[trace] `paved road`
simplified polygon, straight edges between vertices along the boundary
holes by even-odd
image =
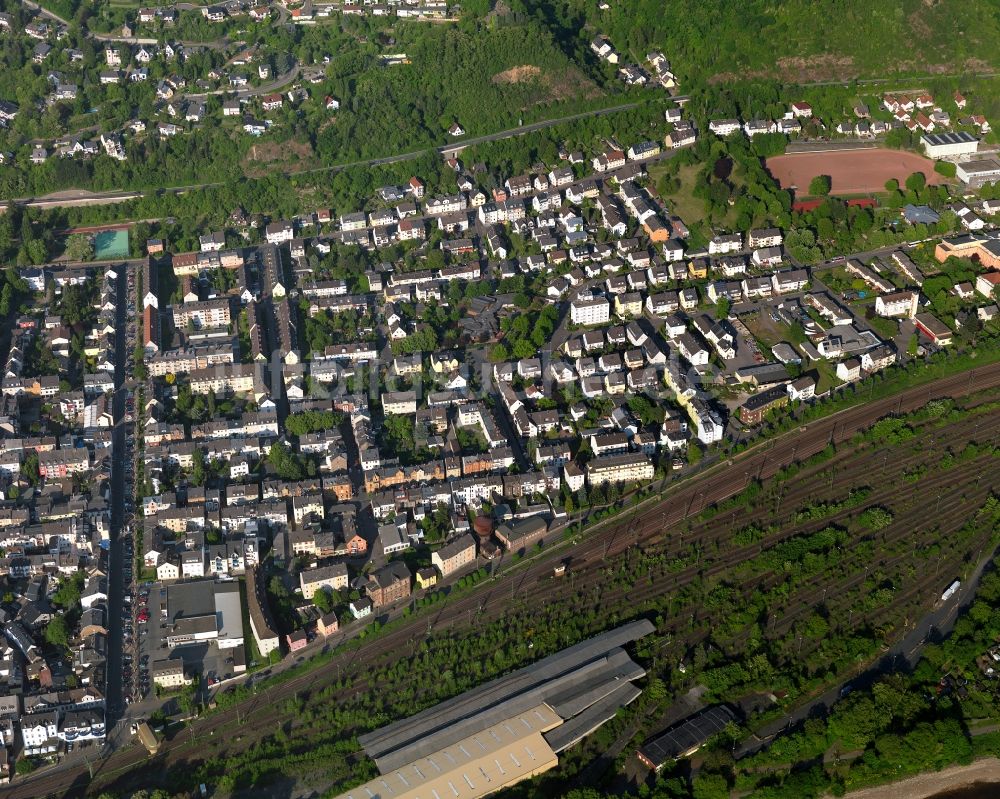
[[[583,112],[556,119],[546,120],[521,126],[497,133],[462,140],[453,144],[446,145],[436,149],[443,154],[459,152],[467,147],[517,136],[541,130],[559,124],[627,110],[637,107],[639,102],[631,102],[610,107]]]
[[[112,438],[110,557],[108,583],[109,623],[109,636],[107,656],[107,724],[109,729],[125,710],[121,670],[123,649],[122,599],[125,583],[123,573],[124,558],[121,531],[124,520],[125,464],[125,425],[123,421],[125,406],[125,365],[130,353],[126,345],[127,311],[127,281],[128,267],[121,267],[117,281],[115,349],[116,354],[115,387],[113,406],[113,417],[115,421]]]
[[[69,27],[69,22],[56,14],[40,6],[31,0],[20,0],[25,7],[38,13],[43,17],[53,20]]]
[[[301,65],[296,65],[289,71],[269,82],[255,87],[234,91],[228,88],[222,88],[201,93],[186,93],[180,96],[185,99],[204,99],[211,96],[231,95],[236,98],[243,100],[272,93],[288,85],[298,78],[301,72]]]
[[[86,190],[76,190],[64,191],[41,197],[23,197],[10,200],[13,204],[29,207],[50,208],[111,204],[144,197],[151,193],[156,194],[161,193],[182,194],[186,192],[221,186],[219,182],[202,183],[144,191],[113,190],[102,192],[90,192]],[[504,140],[565,123],[602,115],[615,113],[637,107],[638,103],[633,102],[542,121],[501,131],[496,133],[464,140],[460,143],[440,146],[434,149],[441,154],[451,153],[476,144]],[[415,160],[428,152],[424,149],[377,158],[366,159],[337,165],[284,172],[289,176],[322,173],[332,173],[351,168],[376,166]]]
[[[633,512],[594,525],[573,544],[547,547],[526,566],[505,575],[500,582],[486,581],[471,592],[441,606],[432,617],[420,614],[353,652],[342,653],[324,667],[276,685],[267,686],[255,697],[234,707],[197,720],[163,744],[154,764],[145,767],[146,753],[135,746],[114,752],[98,765],[98,772],[113,775],[130,774],[130,784],[150,787],[155,780],[154,773],[182,763],[191,766],[192,742],[216,734],[229,736],[237,723],[247,730],[254,725],[255,709],[278,706],[301,690],[319,690],[341,678],[341,669],[395,652],[411,652],[414,641],[427,634],[429,620],[437,631],[470,625],[484,607],[501,608],[509,593],[513,596],[540,582],[556,562],[570,556],[574,563],[602,563],[605,556],[623,551],[640,537],[662,536],[662,530],[744,489],[748,473],[765,480],[793,461],[801,460],[822,449],[830,441],[844,441],[888,413],[906,413],[937,397],[956,396],[1000,386],[1000,364],[991,364],[837,413],[767,442],[706,470],[696,479],[676,484]],[[6,789],[5,799],[39,799],[46,796],[68,797],[82,794],[89,780],[80,763],[67,763],[18,780]]]

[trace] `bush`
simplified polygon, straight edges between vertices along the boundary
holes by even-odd
[[[956,163],[945,161],[936,161],[934,168],[935,172],[946,177],[956,177]]]
[[[15,772],[19,775],[24,775],[29,774],[36,770],[37,767],[35,763],[32,759],[22,757],[16,761]]]
[[[894,518],[892,512],[885,508],[878,506],[873,506],[868,508],[859,515],[859,523],[870,530],[875,531],[881,530],[889,526],[892,522]]]

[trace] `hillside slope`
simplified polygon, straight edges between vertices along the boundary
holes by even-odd
[[[1000,27],[1000,4],[993,0],[788,0],[778,3],[768,0],[666,0],[612,0],[610,9],[602,12],[592,0],[552,0],[546,14],[550,21],[581,16],[589,23],[579,36],[609,35],[617,48],[638,61],[651,49],[663,49],[680,74],[690,79],[723,80],[740,77],[774,77],[790,81],[860,78],[897,74],[954,73],[1000,66],[1000,55],[994,46]]]

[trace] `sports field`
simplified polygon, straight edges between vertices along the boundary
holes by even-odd
[[[111,260],[129,257],[129,233],[127,229],[115,229],[113,230],[105,230],[95,233],[93,238],[94,246],[94,260]]]
[[[939,183],[945,179],[934,171],[934,161],[910,152],[886,149],[855,149],[851,150],[787,154],[767,159],[766,166],[773,176],[784,189],[797,189],[800,195],[807,194],[811,179],[820,175],[831,176],[832,194],[860,194],[884,191],[884,184],[893,177],[902,184],[909,175],[915,172],[923,172],[929,185]]]

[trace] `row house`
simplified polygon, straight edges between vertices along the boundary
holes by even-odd
[[[222,392],[245,393],[254,391],[258,375],[257,369],[254,364],[224,364],[212,368],[192,370],[189,375],[191,392],[196,393],[213,393],[217,394]]]
[[[38,456],[40,476],[49,479],[60,478],[87,471],[90,467],[90,451],[86,447],[74,448],[40,452]]]

